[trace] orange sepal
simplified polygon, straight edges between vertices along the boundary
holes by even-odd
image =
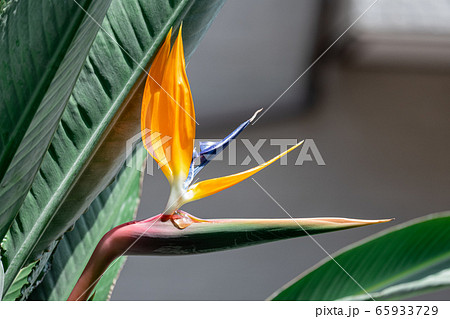
[[[193,185],[189,188],[184,196],[185,200],[184,201],[185,203],[194,201],[214,194],[230,187],[248,178],[268,166],[274,162],[299,146],[304,142],[302,141],[289,149],[268,161],[258,166],[248,170],[235,174],[231,175],[207,180],[199,182]]]

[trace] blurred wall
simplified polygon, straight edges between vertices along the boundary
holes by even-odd
[[[308,0],[283,0],[282,2],[270,0],[228,0],[221,11],[189,63],[187,70],[195,104],[199,128],[216,126],[218,122],[228,125],[247,118],[261,107],[268,107],[310,63],[315,43],[320,5],[320,1]],[[303,85],[296,86],[289,91],[278,104],[278,113],[299,111],[308,97],[308,75],[301,81]]]

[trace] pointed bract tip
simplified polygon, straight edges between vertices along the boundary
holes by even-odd
[[[355,221],[359,222],[364,225],[378,224],[383,223],[389,222],[393,220],[393,218],[388,218],[390,219],[386,219],[368,220],[362,220],[364,219],[359,220],[355,219]],[[347,219],[350,220],[352,219]]]
[[[360,226],[373,225],[375,225],[389,222],[393,220],[393,218],[390,218],[388,219],[369,220],[360,220]]]
[[[371,220],[366,220],[367,223],[372,224],[377,224],[389,222],[395,219],[393,218],[387,218],[389,219],[385,219]]]

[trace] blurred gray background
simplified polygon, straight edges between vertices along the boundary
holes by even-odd
[[[321,235],[314,238],[330,253],[369,235],[419,216],[450,209],[450,147],[450,1],[403,0],[380,0],[254,125],[248,127],[240,137],[249,139],[254,143],[261,138],[313,138],[326,164],[320,167],[314,162],[306,162],[301,166],[293,165],[300,151],[289,153],[287,166],[274,164],[254,177],[293,217],[325,217],[332,216],[370,219],[396,217],[389,225],[379,225]],[[259,0],[228,0],[189,63],[188,72],[198,120],[197,135],[199,139],[222,138],[261,107],[267,108],[373,1]],[[112,300],[262,300],[288,281],[324,258],[326,254],[308,237],[230,251],[193,256],[171,257],[129,257],[112,296]],[[203,218],[262,217],[289,218],[250,178],[223,192],[185,206],[183,210]],[[162,212],[167,201],[169,186],[162,173],[158,171],[152,176],[146,176],[138,218],[146,218]],[[249,168],[217,161],[210,164],[198,177],[204,179],[233,173]],[[266,142],[260,152],[266,161],[279,152],[279,148]],[[415,299],[450,300],[449,290],[420,297]],[[237,141],[238,165],[249,153],[241,142]],[[250,166],[257,165],[253,158]]]

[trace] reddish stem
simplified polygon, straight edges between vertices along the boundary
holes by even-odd
[[[138,224],[145,221],[138,222],[134,221],[117,226],[105,234],[95,249],[88,263],[70,295],[67,301],[83,301],[88,299],[99,280],[112,262],[117,258],[127,253],[130,253],[129,248],[138,237],[134,236],[136,226],[141,229]]]

